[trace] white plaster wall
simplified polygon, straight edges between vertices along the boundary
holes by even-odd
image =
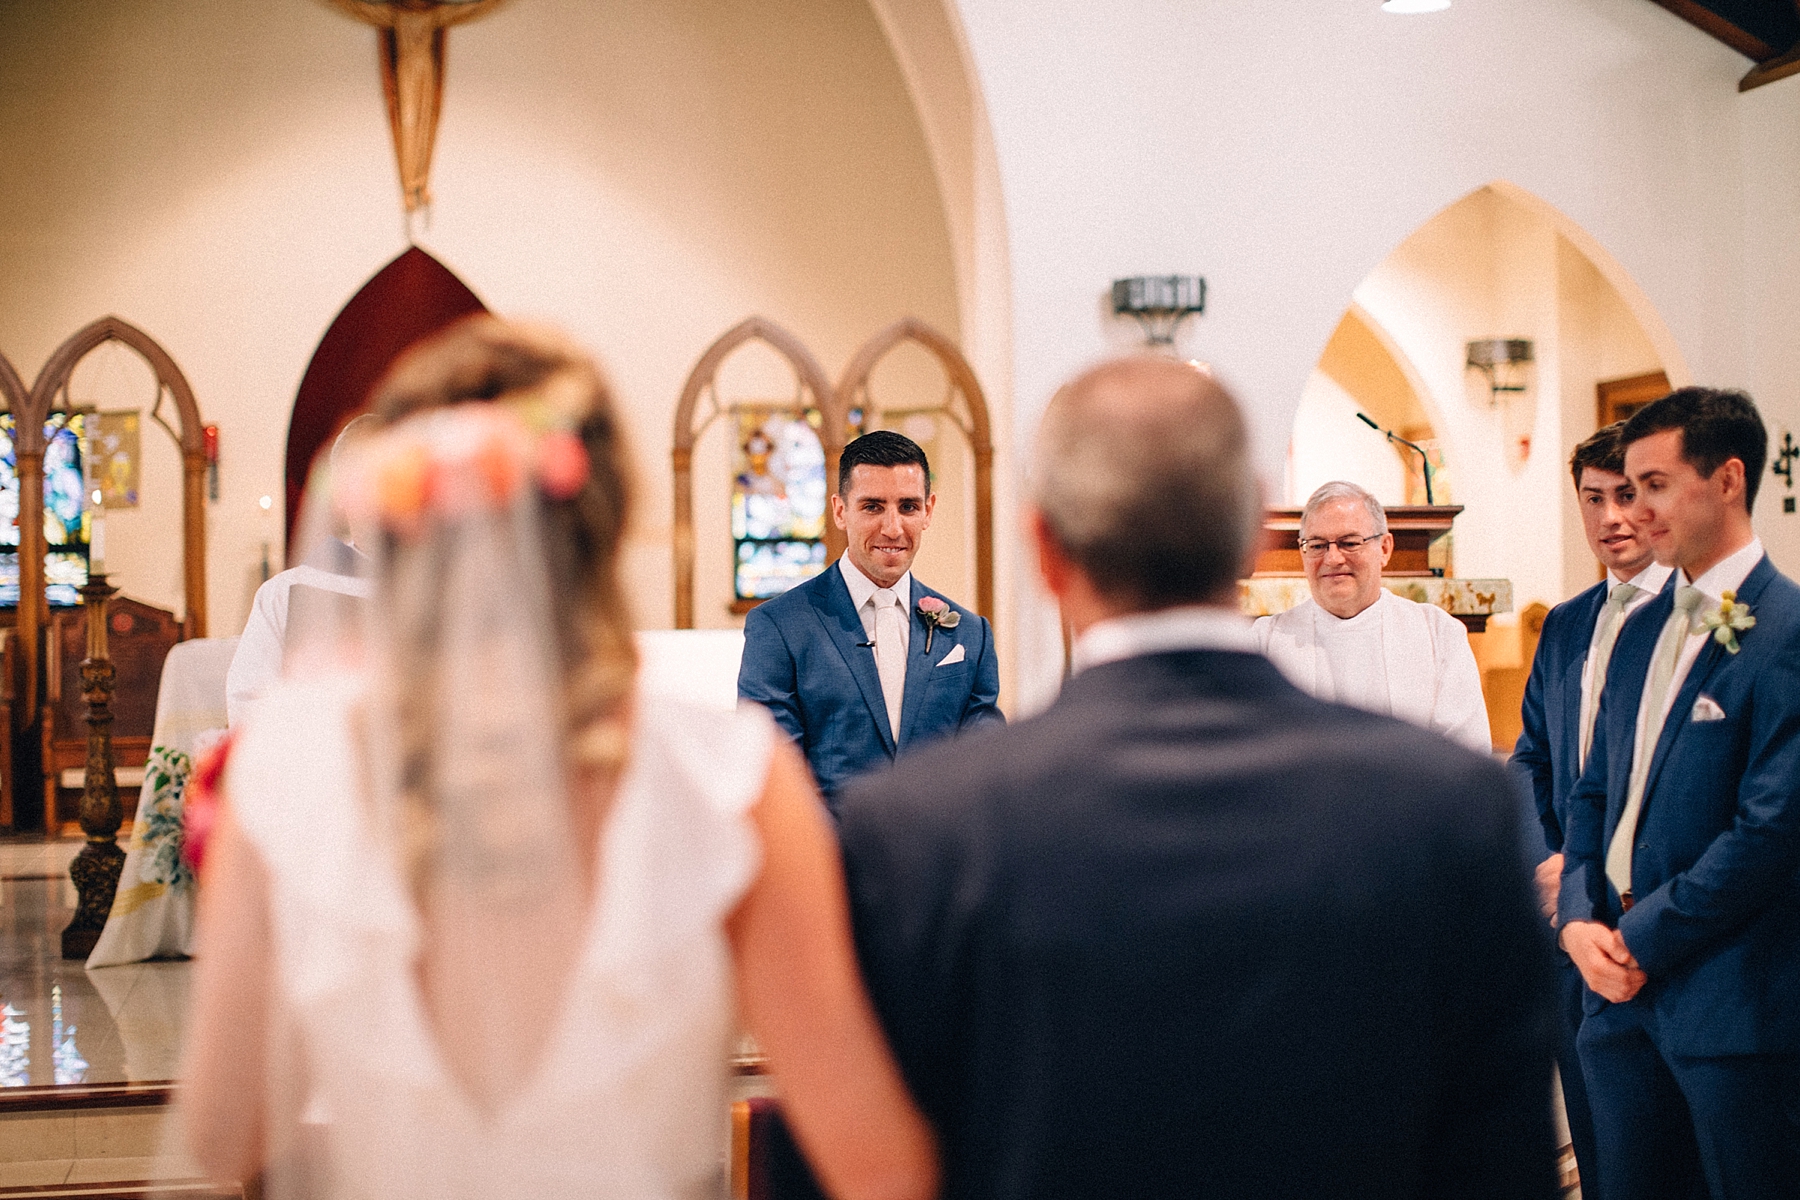
[[[1553,604],[1594,582],[1595,568],[1581,532],[1564,466],[1571,450],[1596,427],[1596,381],[1653,371],[1662,364],[1619,295],[1581,251],[1560,236],[1539,207],[1522,205],[1484,188],[1431,219],[1370,273],[1356,291],[1356,306],[1390,339],[1418,374],[1433,411],[1445,468],[1439,476],[1439,499],[1466,506],[1457,522],[1454,567],[1461,576],[1511,578],[1519,609],[1537,600]],[[1295,416],[1292,476],[1328,478],[1361,462],[1367,428],[1332,419],[1336,411],[1319,402],[1315,372]],[[1530,338],[1536,354],[1529,393],[1494,399],[1482,375],[1463,368],[1467,340],[1495,336]],[[1299,467],[1304,446],[1309,466]]]
[[[1536,215],[1485,190],[1437,215],[1382,262],[1356,290],[1356,301],[1390,334],[1416,368],[1435,400],[1439,442],[1451,480],[1451,500],[1465,507],[1455,524],[1454,570],[1463,577],[1512,579],[1516,598],[1561,595],[1562,560],[1555,452],[1561,441],[1559,405],[1541,398],[1559,396],[1555,232]],[[1531,338],[1536,357],[1532,392],[1494,402],[1481,375],[1464,370],[1466,341],[1495,336]],[[1515,447],[1528,437],[1531,449],[1522,456]]]
[[[1561,399],[1561,444],[1558,458],[1563,557],[1561,595],[1521,599],[1520,608],[1537,598],[1549,603],[1570,596],[1597,581],[1600,570],[1587,545],[1567,465],[1575,447],[1598,427],[1597,384],[1601,381],[1646,374],[1665,367],[1616,292],[1578,249],[1559,237],[1556,264],[1560,337]]]
[[[912,102],[881,27],[864,0],[669,0],[637,5],[528,0],[450,33],[448,84],[433,177],[436,207],[422,241],[497,311],[552,320],[601,353],[628,408],[643,470],[643,518],[632,548],[632,589],[644,625],[672,620],[667,449],[674,403],[690,365],[719,333],[754,311],[778,320],[807,341],[833,377],[868,334],[909,312],[958,337],[961,321],[945,211]],[[405,244],[373,33],[313,0],[110,0],[102,6],[10,0],[0,17],[0,347],[29,379],[59,341],[93,318],[113,311],[159,338],[190,376],[205,417],[223,429],[222,496],[208,514],[211,632],[233,633],[246,611],[260,543],[272,533],[255,500],[279,489],[288,414],[297,385],[320,335],[344,302]],[[158,487],[142,511],[110,528],[109,551],[127,592],[179,609],[177,518],[155,522],[152,509],[178,500]],[[729,576],[719,571],[699,597],[705,624],[723,623]],[[738,376],[751,395],[791,395],[792,382],[749,368]],[[117,370],[94,398],[107,407],[143,404]]]
[[[1744,333],[1746,368],[1733,382],[1746,386],[1757,402],[1770,432],[1771,458],[1787,432],[1800,441],[1800,265],[1800,131],[1800,79],[1790,79],[1745,94],[1741,100],[1746,145],[1755,148],[1745,163],[1745,216],[1743,243],[1749,296]],[[1765,476],[1756,508],[1756,525],[1774,562],[1791,576],[1800,573],[1800,515],[1783,513],[1782,497],[1796,495],[1779,477]]]
[[[1261,462],[1274,480],[1307,376],[1353,290],[1408,235],[1445,206],[1492,180],[1506,179],[1549,202],[1589,234],[1661,319],[1695,379],[1740,383],[1785,356],[1749,343],[1792,344],[1776,313],[1793,311],[1793,270],[1746,269],[1747,239],[1794,242],[1788,210],[1800,181],[1794,80],[1740,98],[1735,87],[1747,61],[1644,0],[1461,0],[1444,14],[1396,18],[1369,1],[1295,0],[1275,7],[1222,0],[956,0],[991,117],[1010,234],[1017,436],[1024,441],[1054,386],[1114,343],[1097,298],[1113,276],[1153,272],[1202,272],[1209,278],[1209,312],[1184,330],[1182,350],[1212,362],[1253,411]],[[1020,666],[1032,702],[1054,694],[1060,659],[1041,652]],[[1478,526],[1486,499],[1471,471],[1457,467],[1457,491]],[[1522,577],[1522,594],[1551,589],[1563,556],[1552,544],[1547,567]],[[1560,530],[1560,490],[1531,512],[1505,514]],[[1538,444],[1561,445],[1554,399],[1538,411]],[[1034,596],[1021,624],[1050,629],[1054,618]]]
[[[1358,402],[1339,383],[1321,371],[1314,371],[1308,378],[1296,416],[1286,475],[1285,502],[1291,506],[1302,506],[1314,490],[1327,481],[1342,480],[1354,482],[1372,492],[1383,505],[1405,504],[1406,468],[1383,438],[1357,418]]]

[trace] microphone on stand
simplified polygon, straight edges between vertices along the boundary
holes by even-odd
[[[1422,463],[1427,505],[1435,505],[1432,484],[1434,468],[1425,449],[1418,444],[1401,437],[1392,431],[1382,429],[1374,420],[1359,410],[1356,417],[1375,431],[1384,435],[1388,441],[1398,443],[1420,454]]]

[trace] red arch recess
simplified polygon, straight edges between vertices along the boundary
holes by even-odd
[[[285,461],[286,543],[292,547],[308,472],[314,458],[348,418],[366,407],[370,391],[396,357],[412,343],[471,313],[488,311],[479,298],[445,265],[414,245],[373,276],[339,313],[322,338],[300,383],[290,422]]]

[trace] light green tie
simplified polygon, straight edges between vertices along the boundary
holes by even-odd
[[[1623,623],[1624,612],[1632,600],[1645,590],[1628,583],[1623,583],[1616,587],[1608,598],[1599,622],[1600,632],[1594,651],[1590,685],[1581,705],[1578,756],[1578,769],[1585,767],[1592,741],[1592,737],[1610,658]]]
[[[1635,747],[1626,801],[1606,854],[1606,875],[1622,898],[1630,893],[1633,846],[1649,770],[1664,723],[1664,704],[1683,648],[1693,629],[1694,616],[1705,596],[1695,587],[1683,586],[1676,590],[1673,610],[1659,638],[1645,689],[1646,719],[1643,735]]]

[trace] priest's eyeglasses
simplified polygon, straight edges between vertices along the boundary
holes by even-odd
[[[1366,546],[1380,541],[1380,535],[1372,537],[1364,537],[1350,536],[1333,539],[1311,538],[1300,542],[1300,548],[1303,555],[1309,558],[1323,558],[1334,545],[1347,556],[1352,555]]]

